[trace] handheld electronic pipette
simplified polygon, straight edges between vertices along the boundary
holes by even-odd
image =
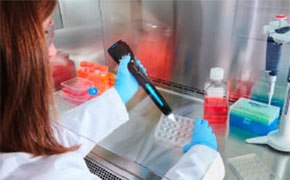
[[[269,84],[268,105],[271,105],[272,98],[274,94],[275,84],[277,78],[278,68],[279,62],[281,58],[281,54],[282,44],[290,42],[290,26],[288,22],[286,21],[287,17],[288,16],[280,14],[275,16],[276,20],[269,23],[269,25],[265,25],[264,28],[264,33],[268,35],[267,41],[266,58],[266,72],[268,73],[269,77]]]
[[[155,104],[161,111],[164,115],[165,115],[170,119],[175,121],[175,119],[171,109],[165,100],[158,91],[148,78],[147,76],[142,70],[136,63],[135,60],[135,56],[134,54],[128,45],[128,44],[121,40],[119,40],[119,41],[112,45],[108,50],[108,52],[113,59],[113,60],[119,64],[120,59],[124,56],[130,54],[131,59],[129,63],[128,64],[128,68],[129,70],[133,75],[136,79],[138,83],[145,91],[151,98]]]

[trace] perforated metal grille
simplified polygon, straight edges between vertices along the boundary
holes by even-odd
[[[89,168],[90,172],[96,175],[102,179],[103,180],[128,180],[124,177],[122,177],[119,175],[102,166],[96,162],[86,157],[84,159],[86,163],[88,168]]]

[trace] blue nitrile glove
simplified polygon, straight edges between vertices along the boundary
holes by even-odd
[[[118,70],[116,77],[115,89],[116,89],[124,103],[126,104],[134,95],[137,92],[139,85],[137,81],[129,71],[127,66],[130,60],[130,56],[128,55],[125,56],[124,55],[120,61],[120,62]],[[146,71],[142,64],[141,65],[140,61],[136,60],[136,62],[141,68],[146,75]]]
[[[217,150],[217,144],[216,137],[211,128],[206,120],[201,119],[197,119],[194,123],[194,128],[192,136],[191,142],[183,147],[183,151],[186,152],[193,146],[198,144],[207,146],[214,150]]]

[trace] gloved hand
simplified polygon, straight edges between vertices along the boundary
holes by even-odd
[[[130,55],[126,55],[125,57],[124,55],[120,61],[120,62],[116,78],[115,88],[119,94],[122,100],[125,104],[132,98],[137,91],[139,86],[139,85],[137,81],[129,71],[127,66],[130,60]],[[141,68],[146,75],[146,71],[142,64],[141,65],[140,61],[136,60],[136,62]]]
[[[183,147],[183,151],[186,152],[193,146],[199,144],[207,146],[213,149],[213,150],[217,150],[217,144],[216,137],[211,128],[206,120],[198,119],[197,119],[194,124],[194,128],[192,137],[191,142]]]

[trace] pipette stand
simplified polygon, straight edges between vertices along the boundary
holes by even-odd
[[[290,112],[289,108],[290,104],[289,105],[290,97],[290,82],[288,82],[286,97],[285,99],[284,112],[280,123],[279,130],[271,131],[267,136],[263,136],[254,138],[247,139],[246,141],[247,143],[258,144],[267,144],[273,148],[280,151],[286,152],[290,152]]]
[[[287,81],[288,82],[287,89],[286,97],[284,102],[285,102],[283,110],[283,114],[280,121],[279,130],[271,131],[268,135],[254,138],[250,138],[246,140],[247,143],[260,144],[267,144],[273,148],[280,151],[286,152],[290,152],[290,114],[289,110],[290,86],[290,66],[289,69]],[[280,14],[282,15],[276,15],[276,20],[269,23],[269,25],[265,25],[264,28],[264,33],[273,38],[275,42],[284,44],[285,43],[289,43],[290,41],[290,37],[289,24],[286,20],[288,16]],[[282,31],[284,32],[279,32]]]

